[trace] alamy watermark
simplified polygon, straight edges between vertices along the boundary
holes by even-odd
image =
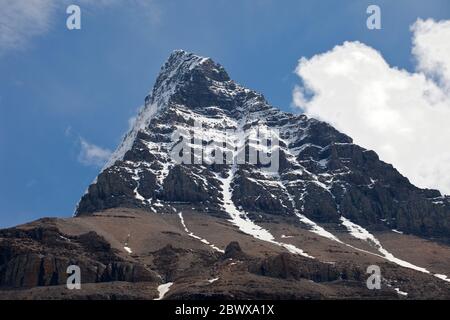
[[[172,135],[172,141],[174,144],[170,151],[170,155],[173,161],[178,164],[201,164],[205,165],[220,164],[249,164],[263,167],[266,171],[277,172],[279,168],[279,159],[280,155],[279,144],[279,130],[262,125],[251,127],[245,130],[229,129],[220,130],[206,127],[199,121],[195,121],[194,126],[190,127],[180,127],[176,129]]]
[[[381,288],[381,270],[379,266],[375,265],[371,265],[367,267],[366,273],[370,274],[366,282],[366,285],[369,290],[375,290],[373,289],[380,290]]]
[[[67,289],[72,290],[77,289],[75,290],[80,290],[81,288],[81,270],[79,266],[75,265],[71,265],[67,267],[66,273],[70,275],[67,277],[66,284]]]
[[[381,28],[381,10],[379,6],[377,5],[369,5],[366,10],[366,13],[371,15],[367,18],[366,23],[366,25],[369,30],[380,30]]]
[[[81,8],[77,5],[72,5],[74,4],[67,6],[66,13],[70,15],[67,17],[66,24],[67,29],[72,30],[80,30],[81,28]]]

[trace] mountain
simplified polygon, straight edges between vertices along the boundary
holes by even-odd
[[[269,105],[261,94],[247,89],[232,81],[224,69],[210,59],[181,51],[175,51],[163,67],[151,94],[145,98],[146,103],[134,125],[105,168],[80,201],[76,212],[77,216],[115,207],[141,208],[153,212],[177,211],[181,202],[188,203],[200,211],[227,217],[228,213],[223,208],[225,176],[232,174],[228,181],[233,184],[232,202],[250,217],[262,214],[282,216],[296,216],[305,223],[305,217],[320,223],[340,223],[342,216],[364,227],[380,229],[395,229],[421,236],[440,238],[448,238],[450,234],[450,201],[436,190],[423,190],[414,186],[390,165],[380,161],[375,153],[353,144],[352,139],[327,124],[305,116],[286,113]],[[269,175],[263,166],[246,164],[237,167],[231,172],[229,166],[218,166],[201,164],[185,165],[175,163],[169,152],[177,141],[170,138],[176,130],[190,130],[194,121],[200,121],[206,130],[199,134],[204,143],[224,142],[220,132],[231,127],[241,132],[243,128],[262,127],[279,131],[280,158],[278,173]],[[307,221],[306,225],[315,226]]]
[[[352,139],[326,123],[305,116],[284,112],[270,105],[262,94],[246,88],[231,80],[224,68],[210,59],[179,50],[172,53],[163,67],[134,124],[106,165],[78,203],[74,217],[69,219],[43,219],[21,226],[0,231],[0,289],[0,298],[20,297],[81,298],[155,298],[164,288],[169,290],[165,297],[173,299],[237,298],[248,299],[261,298],[286,299],[321,298],[450,298],[450,197],[441,195],[437,190],[420,189],[414,186],[391,165],[380,160],[376,153],[354,144]],[[67,277],[65,266],[69,264],[79,264],[86,280],[82,290],[67,291],[64,285]],[[382,290],[369,290],[366,285],[367,269],[372,264],[381,268]]]

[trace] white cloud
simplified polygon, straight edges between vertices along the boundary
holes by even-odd
[[[419,20],[412,26],[413,36],[413,54],[417,62],[417,70],[413,73],[389,66],[380,53],[372,48],[359,42],[346,42],[325,53],[314,56],[309,59],[300,59],[296,72],[302,81],[302,86],[298,86],[294,91],[294,103],[309,115],[331,123],[339,130],[351,136],[357,144],[377,152],[382,160],[391,163],[414,184],[421,187],[436,188],[445,194],[450,194],[450,57],[450,21],[436,22],[432,20]]]
[[[128,121],[128,130],[131,130],[134,126],[136,122],[137,118],[137,116],[133,116],[129,118]]]
[[[51,18],[55,9],[55,2],[51,0],[28,0],[24,1],[18,0],[0,0],[0,6],[1,10],[0,17],[0,54],[10,49],[15,49],[22,48],[27,42],[31,38],[35,36],[40,35],[48,31],[51,23]]]
[[[110,158],[112,153],[109,149],[105,149],[93,144],[88,142],[84,139],[80,137],[80,142],[81,148],[80,152],[78,156],[78,161],[84,165],[102,167]]]
[[[73,3],[80,5],[82,10],[86,7],[98,8],[103,7],[123,6],[126,8],[134,8],[145,15],[150,22],[158,22],[160,18],[160,10],[153,0],[134,0],[130,1],[114,0],[64,0],[60,1],[48,0],[0,0],[0,56],[8,51],[13,50],[22,49],[26,47],[32,38],[42,35],[49,31],[54,23],[57,14],[66,15],[65,7]],[[59,27],[66,27],[64,24]]]
[[[450,90],[450,20],[438,22],[429,19],[425,21],[419,19],[411,28],[412,32],[414,32],[413,41],[413,53],[417,60],[417,69],[431,76],[435,76],[442,86],[443,84],[448,93]]]

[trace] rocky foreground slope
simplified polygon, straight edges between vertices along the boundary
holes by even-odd
[[[381,161],[375,153],[355,145],[350,138],[327,124],[305,116],[283,112],[269,105],[262,95],[235,83],[221,66],[209,59],[182,51],[175,51],[166,62],[134,125],[111,159],[79,202],[75,217],[68,219],[44,219],[10,229],[0,230],[0,298],[134,298],[151,299],[160,297],[163,288],[169,289],[164,298],[204,299],[208,298],[241,299],[402,298],[450,298],[450,200],[437,191],[417,188],[390,165]],[[184,138],[194,131],[205,150],[216,150],[210,154],[184,153],[193,164],[182,164],[174,160],[173,150],[194,143],[191,139],[173,139],[178,132]],[[251,148],[275,147],[265,154],[276,155],[276,167],[261,160],[236,164],[236,160],[242,153],[248,161]],[[78,264],[82,271],[82,290],[68,290],[65,286],[67,265]],[[371,265],[380,266],[382,285],[381,290],[368,290],[366,268]],[[254,128],[261,132],[277,133],[269,146],[258,144],[247,133]],[[224,163],[211,163],[217,149],[232,161]],[[192,127],[200,121],[202,129]]]
[[[375,232],[383,247],[398,258],[427,269],[427,273],[401,266],[384,258],[373,244],[351,237],[344,229],[334,233],[343,243],[336,242],[308,231],[292,221],[284,221],[276,217],[270,222],[260,222],[261,226],[272,232],[275,242],[262,241],[240,231],[232,222],[184,207],[183,214],[153,214],[137,209],[111,209],[88,216],[64,219],[43,219],[14,228],[0,231],[0,299],[158,299],[164,285],[172,284],[163,299],[450,299],[450,283],[434,276],[449,270],[450,247],[414,236],[399,234],[391,231]],[[66,289],[66,267],[73,264],[81,267],[81,290]],[[380,290],[369,290],[365,284],[369,275],[365,271],[370,264],[381,268],[382,284]],[[303,249],[310,257],[292,253],[276,243],[279,241]]]

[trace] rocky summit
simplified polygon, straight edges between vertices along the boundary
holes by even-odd
[[[222,66],[207,58],[179,50],[172,53],[163,67],[134,124],[106,165],[79,201],[74,217],[66,219],[43,219],[10,229],[0,230],[0,298],[192,299],[269,299],[382,298],[391,299],[450,298],[450,197],[442,195],[437,190],[421,189],[413,185],[392,166],[379,159],[376,153],[354,144],[352,139],[326,123],[303,115],[284,112],[270,105],[262,94],[246,88],[233,81]],[[81,290],[67,290],[67,265],[80,265],[82,286]],[[381,285],[379,289],[367,288],[368,266],[379,266]],[[267,142],[255,140],[255,133]]]

